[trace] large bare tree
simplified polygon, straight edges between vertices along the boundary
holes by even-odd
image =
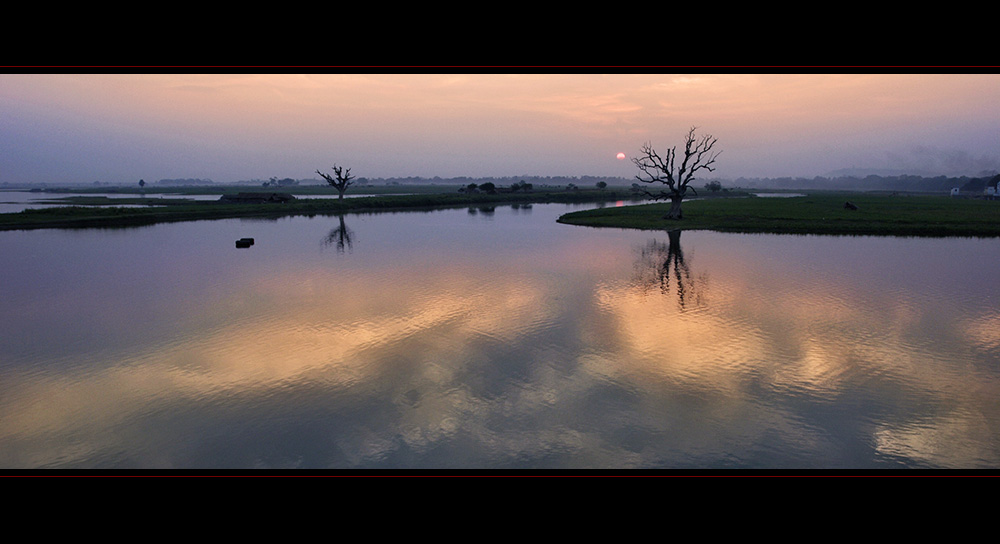
[[[678,156],[676,146],[668,149],[663,156],[653,149],[651,143],[644,143],[639,156],[633,157],[632,161],[642,172],[635,176],[639,181],[650,184],[658,182],[666,186],[666,190],[661,189],[657,195],[645,190],[645,194],[655,199],[666,198],[671,201],[671,207],[663,219],[683,219],[681,204],[689,189],[697,196],[697,192],[690,184],[701,170],[714,171],[714,163],[720,152],[713,150],[718,139],[710,135],[705,135],[699,138],[696,134],[696,127],[692,127],[687,134],[682,156]]]
[[[327,183],[335,188],[339,191],[339,199],[343,199],[345,192],[349,186],[354,183],[350,180],[354,179],[350,173],[350,169],[345,169],[336,165],[335,164],[332,168],[334,172],[334,177],[317,170],[316,172],[327,181]]]

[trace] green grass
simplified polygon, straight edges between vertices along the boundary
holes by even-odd
[[[452,187],[448,193],[430,191],[420,194],[372,196],[340,199],[334,198],[301,199],[286,203],[252,204],[237,204],[176,198],[114,198],[87,196],[73,196],[58,200],[72,205],[51,208],[31,209],[16,213],[0,214],[0,230],[55,228],[127,227],[166,222],[250,217],[269,218],[298,215],[332,215],[350,213],[525,203],[570,202],[604,202],[628,199],[631,195],[626,190],[535,191],[527,193],[487,194],[465,194],[457,192],[457,187]],[[128,204],[149,204],[144,207],[127,208],[119,206]],[[281,191],[255,190],[246,192],[277,192]],[[90,207],[108,204],[112,206]]]
[[[232,194],[240,192],[284,192],[305,195],[328,195],[336,197],[338,194],[337,190],[327,185],[297,185],[281,187],[265,187],[258,185],[196,185],[174,186],[147,186],[143,189],[137,186],[104,186],[50,187],[39,191],[39,195],[64,194],[84,195],[91,194],[135,194],[137,199],[144,194],[199,195],[213,195]],[[408,184],[404,185],[368,185],[351,187],[348,192],[353,195],[366,194],[364,195],[448,193],[457,191],[459,185]]]
[[[72,206],[113,206],[134,205],[157,206],[168,206],[189,205],[195,202],[195,199],[181,197],[155,198],[142,197],[138,196],[134,197],[121,197],[111,198],[104,196],[70,196],[68,197],[53,197],[46,199],[38,199],[37,202],[48,204],[62,204]]]
[[[991,237],[1000,236],[1000,201],[919,195],[886,195],[855,193],[811,193],[802,197],[774,198],[735,198],[694,200],[683,204],[684,219],[678,220],[661,219],[669,208],[669,203],[662,203],[589,210],[566,214],[559,218],[560,223],[590,226],[658,230],[708,230],[724,232],[859,235],[927,236],[935,237],[950,236]],[[845,210],[844,205],[848,200],[858,206],[858,210]]]

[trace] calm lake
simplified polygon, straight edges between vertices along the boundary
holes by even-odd
[[[996,468],[1000,460],[1000,240],[744,235],[701,232],[668,233],[583,228],[555,223],[558,215],[589,206],[537,205],[532,206],[256,220],[199,221],[125,229],[0,231],[3,266],[0,314],[0,468],[359,468],[778,469]],[[243,236],[256,239],[249,249],[233,245]]]

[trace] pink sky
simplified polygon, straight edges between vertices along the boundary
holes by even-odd
[[[692,125],[719,138],[718,177],[812,177],[842,168],[900,169],[919,174],[970,175],[1000,167],[1000,74],[483,74],[0,74],[1,182],[89,182],[134,183],[139,179],[200,178],[223,182],[274,177],[309,178],[337,162],[361,177],[610,176],[631,178],[637,171],[629,161],[615,159],[620,151],[630,156],[649,140],[657,150],[677,144]]]

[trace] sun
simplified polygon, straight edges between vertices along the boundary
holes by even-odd
[[[617,155],[617,159],[619,160],[623,160],[626,156],[625,153],[621,152],[620,151]]]

